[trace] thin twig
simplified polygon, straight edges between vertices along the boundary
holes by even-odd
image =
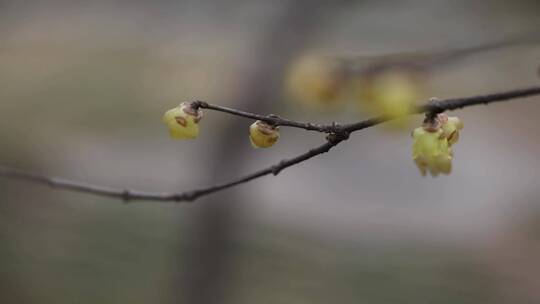
[[[487,104],[506,101],[540,94],[540,85],[532,87],[484,95],[460,98],[453,98],[441,100],[436,99],[428,104],[419,107],[410,114],[433,113],[440,113],[446,111],[450,111],[476,105]],[[349,132],[353,132],[367,128],[386,121],[395,119],[397,118],[382,117],[378,117],[351,124],[343,124],[343,129]]]
[[[226,113],[240,117],[264,121],[270,124],[277,126],[284,126],[297,128],[325,133],[331,133],[335,131],[335,127],[331,124],[316,124],[307,122],[303,122],[295,121],[283,118],[276,115],[275,114],[263,115],[252,113],[230,108],[211,104],[203,101],[195,101],[193,106],[197,107],[221,112]]]
[[[243,184],[270,174],[276,175],[285,169],[303,162],[316,156],[327,152],[340,143],[348,139],[350,133],[356,132],[396,118],[398,117],[377,117],[354,123],[340,125],[336,124],[326,125],[312,124],[308,125],[322,127],[318,132],[328,133],[328,129],[333,131],[326,137],[327,141],[323,144],[293,158],[283,160],[278,163],[232,181],[220,184],[184,192],[172,193],[147,192],[125,189],[120,189],[73,181],[6,167],[0,166],[0,176],[36,183],[43,184],[56,188],[121,199],[126,202],[136,200],[174,202],[189,202],[204,196]],[[506,101],[540,94],[540,86],[537,86],[492,94],[441,100],[437,100],[426,105],[418,108],[412,114],[426,113],[430,115],[447,111],[454,110],[476,105]],[[295,127],[304,126],[307,124],[283,119],[272,116],[267,116],[245,112],[223,107],[211,105],[200,101],[200,107],[248,118],[265,120],[272,119],[272,123]]]

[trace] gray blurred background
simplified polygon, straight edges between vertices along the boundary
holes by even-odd
[[[457,113],[466,125],[455,148],[454,171],[450,176],[422,178],[410,157],[410,129],[391,134],[378,127],[357,134],[329,153],[284,171],[277,177],[268,177],[202,199],[192,206],[144,202],[126,205],[116,200],[60,191],[0,178],[0,303],[523,303],[540,302],[540,190],[539,97],[525,100],[466,109]],[[164,111],[185,100],[198,99],[222,105],[312,121],[351,121],[363,118],[356,111],[327,114],[305,112],[283,97],[284,70],[298,57],[312,52],[338,56],[370,55],[474,45],[517,33],[540,30],[540,2],[530,1],[273,1],[0,1],[0,164],[88,182],[153,191],[180,191],[230,179],[300,153],[321,143],[322,135],[283,128],[279,144],[268,150],[252,150],[246,135],[250,121],[212,112],[205,113],[199,140],[191,142],[172,141],[160,120]],[[536,72],[540,59],[540,45],[527,45],[473,55],[428,75],[429,96],[461,97],[539,84]]]

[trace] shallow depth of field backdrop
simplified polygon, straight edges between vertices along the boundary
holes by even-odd
[[[117,200],[55,190],[0,178],[0,303],[484,303],[538,303],[540,275],[540,161],[540,98],[532,97],[527,100],[469,108],[455,113],[466,123],[456,149],[452,175],[422,178],[410,157],[410,129],[389,133],[379,126],[360,133],[331,152],[269,177],[206,197],[191,205],[143,202],[126,205]],[[521,32],[540,30],[540,3],[536,1],[355,1],[288,3],[284,1],[161,1],[0,1],[0,164],[112,186],[161,191],[184,190],[226,180],[303,152],[320,143],[322,136],[284,128],[280,142],[270,150],[252,150],[246,132],[251,121],[211,112],[205,113],[199,140],[189,142],[171,140],[161,122],[162,113],[182,101],[196,98],[221,105],[313,121],[355,121],[364,117],[353,110],[329,115],[305,111],[283,96],[284,71],[295,58],[309,52],[348,56],[469,46]],[[540,62],[540,45],[481,53],[456,62],[427,78],[428,96],[457,97],[481,94],[538,84],[536,70]],[[263,91],[265,98],[246,99]]]

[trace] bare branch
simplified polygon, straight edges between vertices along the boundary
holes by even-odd
[[[285,126],[298,127],[308,130],[318,131],[322,133],[328,133],[325,143],[293,158],[283,160],[273,165],[229,182],[184,192],[172,193],[147,192],[125,189],[119,189],[74,181],[67,179],[63,179],[6,167],[0,166],[0,176],[46,185],[56,188],[102,196],[122,199],[126,202],[138,200],[170,202],[189,202],[201,197],[243,184],[267,175],[276,175],[285,169],[303,162],[316,156],[327,152],[335,146],[348,139],[350,133],[356,132],[396,118],[398,117],[376,117],[355,123],[345,124],[311,124],[282,119],[275,116],[265,116],[208,104],[204,102],[199,102],[199,107],[231,114],[252,119],[258,119]],[[540,86],[531,87],[486,95],[441,100],[437,100],[419,108],[411,114],[418,114],[425,113],[430,115],[450,110],[454,110],[476,105],[507,101],[536,95],[540,95]],[[305,127],[309,125],[318,127]]]
[[[458,98],[440,100],[434,99],[436,100],[418,108],[411,114],[432,113],[440,113],[446,111],[450,111],[476,105],[487,104],[506,101],[540,94],[540,87],[538,86],[491,94],[474,96],[470,97]],[[343,130],[350,132],[358,131],[396,118],[382,117],[378,117],[355,123],[343,125]]]
[[[284,126],[297,128],[324,133],[331,133],[335,131],[334,125],[330,124],[318,124],[294,121],[288,119],[282,118],[274,114],[264,115],[257,114],[243,111],[221,106],[210,104],[206,102],[202,101],[195,101],[194,104],[195,107],[212,110],[246,118],[264,121],[270,124],[277,126]]]

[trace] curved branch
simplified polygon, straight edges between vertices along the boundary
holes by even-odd
[[[242,177],[233,181],[202,188],[179,193],[168,193],[150,192],[131,190],[126,188],[122,189],[108,187],[59,178],[2,166],[0,166],[0,176],[8,178],[17,179],[35,183],[42,184],[55,188],[87,193],[101,196],[117,198],[121,199],[125,202],[138,200],[157,201],[188,202],[192,201],[202,196],[227,189],[270,174],[276,175],[284,169],[307,160],[313,157],[329,151],[329,150],[338,143],[329,141],[322,145],[296,157],[283,160],[272,166]]]
[[[318,126],[323,129],[307,129],[326,133],[330,132],[325,143],[293,158],[283,160],[269,167],[262,169],[229,182],[184,192],[172,193],[147,192],[127,189],[120,189],[63,179],[16,169],[0,166],[0,176],[51,186],[51,187],[96,195],[121,199],[126,202],[137,200],[172,202],[189,202],[204,196],[237,186],[270,174],[276,175],[285,169],[303,162],[316,156],[327,152],[335,146],[348,139],[350,133],[356,132],[396,118],[398,117],[376,117],[359,122],[341,125],[337,124],[325,125],[308,124],[312,126]],[[540,86],[531,87],[492,94],[441,100],[435,100],[424,106],[418,108],[412,114],[419,114],[424,113],[431,115],[449,110],[454,110],[476,105],[506,101],[540,94]],[[306,126],[306,123],[301,123],[270,116],[260,115],[212,105],[200,101],[201,107],[248,118],[266,120],[270,119],[275,123],[295,127]]]

